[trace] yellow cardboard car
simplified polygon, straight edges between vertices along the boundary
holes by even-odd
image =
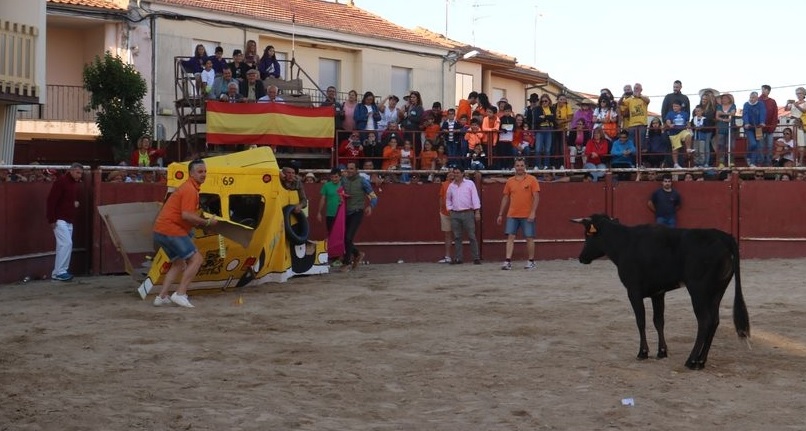
[[[207,169],[207,178],[200,191],[200,204],[207,217],[214,215],[219,221],[213,233],[195,229],[194,242],[203,257],[203,263],[189,289],[224,289],[273,282],[283,282],[295,275],[323,274],[328,272],[328,257],[325,241],[308,241],[308,224],[306,215],[295,215],[290,209],[299,202],[297,191],[288,191],[282,186],[280,170],[272,150],[266,146],[236,153],[204,159]],[[160,203],[131,203],[99,207],[99,211],[109,230],[113,241],[121,252],[128,272],[135,276],[137,271],[128,259],[128,253],[152,252],[151,227],[160,207]],[[137,290],[144,300],[161,283],[171,264],[161,248],[153,258],[150,269]],[[168,195],[187,179],[188,162],[171,164],[168,168]]]

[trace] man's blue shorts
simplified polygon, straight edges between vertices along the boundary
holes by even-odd
[[[508,217],[506,220],[505,230],[505,234],[510,235],[516,235],[519,229],[522,229],[523,235],[527,238],[535,238],[535,221],[529,222],[527,218],[512,218]]]
[[[190,236],[169,236],[154,232],[153,237],[154,242],[163,249],[171,262],[175,261],[177,259],[181,259],[185,260],[191,257],[197,250]]]

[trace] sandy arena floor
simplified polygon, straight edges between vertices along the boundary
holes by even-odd
[[[695,321],[687,293],[681,289],[667,296],[668,359],[637,361],[638,337],[628,300],[611,263],[601,260],[587,267],[571,260],[540,262],[538,271],[500,271],[497,261],[480,265],[397,264],[364,266],[351,273],[292,279],[289,283],[191,297],[197,309],[155,308],[135,295],[135,283],[128,277],[79,278],[74,283],[35,282],[0,287],[0,430],[611,430],[802,430],[806,425],[806,334],[806,292],[802,259],[743,261],[742,280],[751,320],[751,348],[737,337],[730,318],[734,288],[730,286],[721,307],[722,320],[705,371],[691,371],[682,366],[693,344]],[[656,336],[650,326],[650,346],[654,352]],[[621,405],[629,397],[635,406]]]

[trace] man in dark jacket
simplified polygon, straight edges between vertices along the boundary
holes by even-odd
[[[73,279],[73,275],[68,272],[72,251],[72,240],[73,226],[79,205],[78,195],[79,189],[78,184],[83,176],[83,166],[79,163],[73,163],[67,173],[54,182],[47,199],[47,219],[53,229],[56,241],[56,253],[54,269],[52,273],[52,280],[69,281]]]
[[[247,79],[240,83],[240,93],[247,102],[255,102],[263,97],[267,95],[263,82],[258,79],[258,72],[256,69],[252,69],[247,72]]]

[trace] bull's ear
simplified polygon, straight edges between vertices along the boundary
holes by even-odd
[[[589,235],[593,235],[597,233],[598,231],[595,225],[591,224],[588,226],[587,233]]]
[[[573,219],[570,219],[571,222],[581,224],[585,224],[590,222],[592,220],[589,218],[577,218]]]

